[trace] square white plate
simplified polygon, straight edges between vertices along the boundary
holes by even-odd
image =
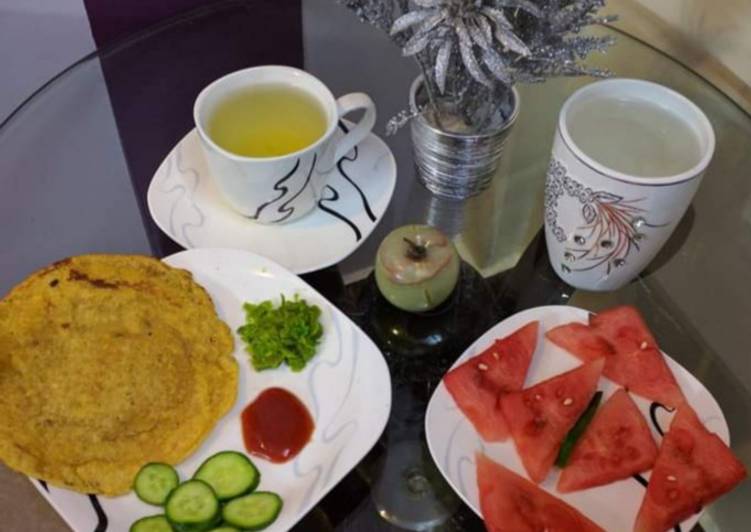
[[[389,371],[381,353],[369,338],[348,318],[298,277],[271,261],[246,251],[223,249],[194,249],[164,258],[166,264],[191,271],[195,280],[209,291],[219,316],[234,331],[244,323],[243,303],[271,299],[279,302],[280,294],[290,298],[297,294],[322,308],[322,321],[325,333],[316,356],[301,373],[294,373],[287,368],[257,372],[252,369],[243,343],[235,333],[235,356],[239,365],[238,395],[234,407],[217,425],[197,451],[176,467],[182,479],[189,478],[206,458],[219,451],[231,449],[244,452],[240,418],[241,411],[264,389],[277,385],[289,390],[305,403],[316,423],[312,439],[296,458],[284,464],[274,464],[259,458],[251,457],[261,473],[260,489],[278,492],[285,504],[276,522],[267,531],[288,530],[317,503],[329,490],[351,470],[374,445],[385,427],[391,408],[391,387]],[[32,481],[73,530],[80,532],[125,532],[135,520],[143,516],[161,513],[159,508],[142,503],[133,493],[115,498],[90,496]]]
[[[474,455],[476,451],[483,451],[492,459],[528,479],[511,439],[501,443],[484,442],[456,405],[442,381],[434,392],[429,403],[425,421],[427,441],[433,459],[448,482],[468,505],[481,517],[478,493]],[[547,306],[530,309],[511,316],[490,329],[476,341],[458,358],[453,367],[480,353],[496,339],[505,337],[529,322],[538,320],[540,324],[540,335],[525,382],[525,388],[580,365],[581,361],[544,338],[545,331],[562,324],[574,321],[587,323],[589,311],[567,306]],[[555,488],[560,472],[555,468],[540,486],[553,495],[573,506],[605,530],[616,532],[631,531],[645,491],[641,482],[633,477],[603,486],[562,495]],[[728,426],[719,406],[707,389],[693,375],[665,354],[665,359],[688,401],[709,430],[716,433],[725,443],[729,443]],[[631,395],[648,422],[658,446],[661,439],[661,431],[667,431],[673,414],[656,404],[631,393]],[[602,376],[597,388],[604,392],[603,402],[620,386]],[[691,530],[701,514],[696,514],[682,523],[680,528],[685,532]],[[648,481],[649,472],[640,475]]]

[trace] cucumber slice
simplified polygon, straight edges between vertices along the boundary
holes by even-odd
[[[216,526],[220,517],[220,507],[219,502],[211,486],[201,480],[193,479],[181,484],[171,492],[165,505],[165,511],[167,518],[174,528],[179,530],[202,531],[210,529]]]
[[[241,453],[233,451],[224,451],[213,455],[203,462],[192,478],[202,480],[210,485],[214,490],[219,500],[223,501],[234,498],[252,491],[257,487],[260,481],[260,473],[248,457]]]
[[[171,532],[173,531],[172,527],[164,515],[155,515],[142,518],[134,522],[129,529],[130,532]]]
[[[208,532],[221,523],[221,515],[217,520],[207,525],[206,524],[198,525],[179,525],[171,523],[173,532]]]
[[[275,521],[281,510],[283,505],[282,499],[276,494],[271,492],[256,492],[229,501],[224,507],[222,513],[222,517],[226,523],[244,530],[253,531],[260,530],[268,526]]]
[[[141,468],[137,474],[134,481],[134,489],[137,496],[143,501],[149,504],[163,506],[169,494],[179,483],[179,478],[177,473],[173,467],[167,464],[161,463],[148,463]]]

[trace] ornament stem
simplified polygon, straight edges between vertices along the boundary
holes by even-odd
[[[433,108],[433,115],[437,126],[442,129],[444,128],[441,122],[439,109],[430,81],[432,79],[428,72],[423,60],[423,53],[418,53],[415,57],[423,76],[423,84],[427,93],[430,106]]]
[[[407,237],[403,237],[403,239],[408,245],[406,253],[407,257],[415,261],[420,261],[425,259],[427,255],[427,246],[419,244],[413,241]]]

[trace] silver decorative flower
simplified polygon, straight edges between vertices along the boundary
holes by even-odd
[[[437,116],[445,112],[460,116],[465,123],[480,131],[500,116],[506,119],[512,111],[511,86],[517,82],[532,83],[559,76],[588,76],[605,77],[611,74],[606,70],[588,66],[582,61],[591,53],[605,51],[613,42],[612,37],[581,34],[590,25],[612,23],[614,17],[597,15],[606,0],[336,0],[350,9],[362,20],[390,34],[390,38],[406,55],[415,57],[425,77],[428,105],[434,106]],[[410,110],[399,115],[389,122],[389,130],[395,130],[407,122],[414,113]],[[439,103],[451,103],[441,110]]]
[[[447,75],[451,58],[458,54],[464,67],[471,77],[486,87],[492,87],[497,81],[509,86],[513,81],[507,60],[503,57],[510,52],[520,57],[530,56],[530,49],[514,31],[514,26],[508,18],[504,8],[521,10],[538,18],[542,14],[536,5],[527,0],[411,0],[413,8],[395,20],[390,30],[392,37],[411,28],[412,35],[402,48],[403,55],[410,56],[421,53],[430,46],[436,46],[435,63],[431,68],[435,83],[441,93],[445,92]]]

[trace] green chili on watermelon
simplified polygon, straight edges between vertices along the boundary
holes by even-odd
[[[576,444],[583,434],[591,421],[601,401],[603,395],[602,391],[597,391],[593,396],[588,405],[575,424],[570,430],[566,436],[561,446],[556,460],[555,465],[561,468],[565,467],[571,455]]]

